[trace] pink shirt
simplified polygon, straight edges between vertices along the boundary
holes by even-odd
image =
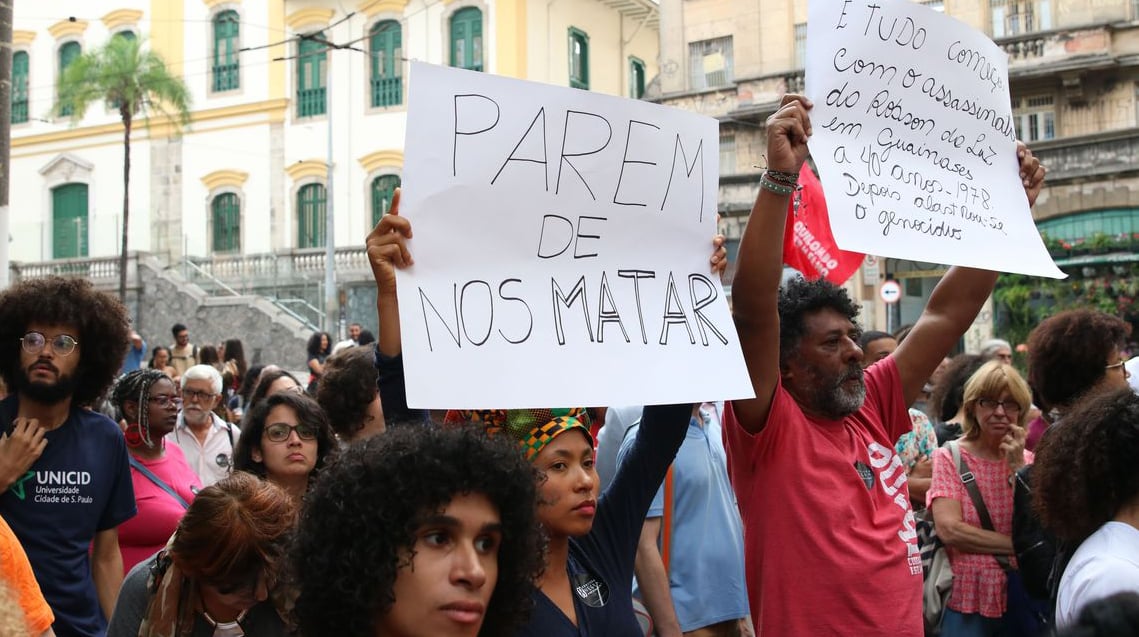
[[[184,507],[168,493],[132,466],[131,473],[138,514],[118,527],[119,544],[123,559],[124,573],[165,546],[174,532],[185,511]],[[173,444],[165,444],[165,457],[155,460],[134,458],[180,495],[187,504],[193,501],[196,492],[202,488],[199,478],[187,463],[180,448]]]
[[[954,577],[951,595],[947,604],[949,608],[964,614],[977,614],[991,618],[999,618],[1004,615],[1007,605],[1006,592],[1007,586],[1006,575],[993,555],[962,552],[947,546]],[[1013,489],[1008,480],[1010,474],[1008,464],[1003,460],[987,460],[974,455],[961,446],[962,458],[974,476],[995,531],[1007,536],[1011,534],[1013,503]],[[961,504],[964,522],[981,529],[979,516],[954,464],[950,450],[943,447],[936,450],[933,456],[933,473],[931,485],[927,493],[927,505],[931,506],[935,499],[941,497],[956,500]],[[1025,462],[1032,463],[1033,453],[1025,451]],[[1008,560],[1015,566],[1015,558],[1010,555]]]
[[[870,367],[865,374],[867,397],[860,411],[839,421],[809,419],[782,385],[776,388],[766,426],[757,436],[742,429],[730,404],[724,418],[730,472],[745,529],[745,559],[749,602],[757,634],[785,637],[813,637],[819,635],[857,635],[867,637],[922,637],[921,606],[922,573],[914,518],[908,496],[906,468],[894,448],[894,440],[912,429],[896,365],[891,356]]]

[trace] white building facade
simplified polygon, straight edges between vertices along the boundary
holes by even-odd
[[[190,125],[180,133],[163,116],[137,122],[131,138],[130,249],[151,252],[173,264],[183,258],[228,257],[324,247],[325,217],[331,199],[337,246],[360,245],[388,204],[402,173],[410,59],[639,98],[648,79],[656,76],[659,44],[656,0],[333,0],[329,1],[211,0],[42,1],[15,5],[11,207],[12,261],[31,262],[118,255],[123,195],[123,130],[116,111],[95,104],[79,123],[51,115],[60,71],[80,51],[88,51],[125,31],[142,37],[188,85],[193,99]]]

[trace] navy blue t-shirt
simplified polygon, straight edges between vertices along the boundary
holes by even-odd
[[[114,528],[135,515],[136,510],[127,449],[120,428],[104,415],[74,407],[62,426],[45,434],[47,444],[43,453],[26,474],[0,495],[0,514],[11,527],[27,553],[40,587],[55,616],[54,632],[60,637],[93,637],[105,634],[106,620],[97,598],[88,551],[95,533]],[[0,402],[0,423],[5,431],[11,431],[11,422],[18,410],[17,397],[12,396]]]
[[[539,588],[533,591],[534,610],[528,623],[517,633],[518,637],[642,637],[643,633],[635,619],[632,607],[632,587],[635,557],[642,526],[651,503],[685,437],[691,415],[691,405],[645,406],[640,428],[629,452],[609,488],[600,497],[593,527],[584,537],[570,539],[568,568],[577,619],[577,627]]]

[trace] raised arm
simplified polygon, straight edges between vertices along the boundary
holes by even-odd
[[[996,272],[953,266],[936,286],[921,316],[908,336],[893,354],[901,377],[906,404],[912,404],[937,366],[974,321],[983,304],[993,291],[997,277]],[[1020,175],[1030,206],[1034,204],[1043,186],[1045,169],[1024,144],[1018,142],[1018,155],[1020,166]]]
[[[396,188],[389,212],[384,216],[367,237],[366,248],[377,289],[377,307],[379,323],[378,350],[386,356],[393,357],[402,352],[395,269],[410,266],[413,262],[405,242],[412,237],[410,222],[399,214],[400,189]]]
[[[735,401],[733,407],[741,425],[753,435],[763,429],[780,375],[779,356],[779,323],[777,301],[783,265],[782,242],[790,193],[784,194],[779,186],[770,187],[765,173],[739,247],[736,274],[733,283],[733,314],[751,381],[756,395],[755,399]],[[811,132],[808,110],[810,102],[800,95],[785,95],[780,109],[767,120],[767,153],[768,170],[786,173],[798,173],[808,153],[807,140]]]

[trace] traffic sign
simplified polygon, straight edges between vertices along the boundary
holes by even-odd
[[[901,294],[901,288],[898,282],[894,280],[888,280],[883,282],[880,288],[880,296],[883,301],[888,304],[892,304],[898,302]]]

